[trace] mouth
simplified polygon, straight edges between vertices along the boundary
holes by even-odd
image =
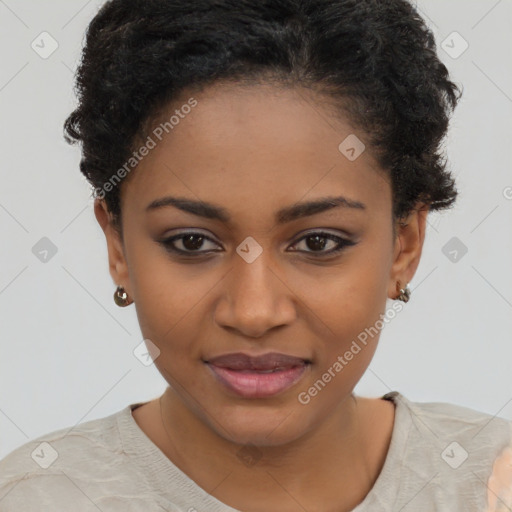
[[[217,380],[226,388],[238,395],[247,398],[262,398],[276,395],[289,389],[299,381],[311,364],[311,360],[279,353],[269,353],[259,356],[253,357],[243,353],[232,353],[212,358],[204,361]]]

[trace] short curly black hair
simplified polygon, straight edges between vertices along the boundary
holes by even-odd
[[[221,81],[249,84],[265,83],[311,88],[334,100],[338,112],[366,134],[365,144],[378,156],[378,164],[389,174],[392,191],[394,219],[402,219],[420,203],[428,204],[431,211],[449,208],[458,196],[454,181],[446,166],[446,157],[440,153],[440,144],[448,128],[449,117],[463,92],[449,79],[448,70],[438,57],[434,36],[414,7],[405,0],[108,0],[89,24],[75,85],[79,105],[64,122],[64,137],[68,143],[82,142],[81,171],[93,187],[96,197],[102,194],[116,226],[120,229],[120,186],[105,186],[114,173],[129,159],[148,122],[164,107],[188,91],[198,90]]]

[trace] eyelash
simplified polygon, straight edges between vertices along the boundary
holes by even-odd
[[[296,241],[292,246],[296,245],[307,238],[316,236],[338,242],[338,247],[327,252],[319,251],[291,251],[294,252],[300,252],[308,254],[319,254],[321,258],[327,256],[331,256],[339,253],[351,246],[356,245],[356,242],[325,232],[319,231],[317,232],[309,232],[301,238]],[[187,257],[195,258],[214,252],[221,252],[216,250],[208,251],[185,251],[176,248],[173,244],[174,241],[182,239],[187,236],[194,235],[199,236],[206,240],[216,243],[215,241],[199,232],[186,232],[171,237],[161,241],[160,243],[170,252]]]

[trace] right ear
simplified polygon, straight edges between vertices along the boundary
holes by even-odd
[[[114,226],[112,215],[109,211],[104,199],[96,198],[94,204],[94,211],[96,218],[102,229],[106,237],[109,265],[109,272],[116,285],[123,286],[129,295],[129,281],[128,266],[125,257],[123,244],[119,233]]]

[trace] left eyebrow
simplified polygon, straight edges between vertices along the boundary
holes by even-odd
[[[297,203],[293,205],[284,207],[276,212],[275,217],[276,224],[284,224],[298,219],[327,211],[338,207],[365,210],[366,206],[359,201],[352,200],[342,196],[335,197],[326,197],[307,202]],[[203,201],[197,201],[192,199],[168,196],[153,201],[146,208],[146,212],[158,209],[163,207],[172,206],[186,212],[209,219],[218,220],[225,223],[230,223],[231,217],[226,209],[217,205]]]

